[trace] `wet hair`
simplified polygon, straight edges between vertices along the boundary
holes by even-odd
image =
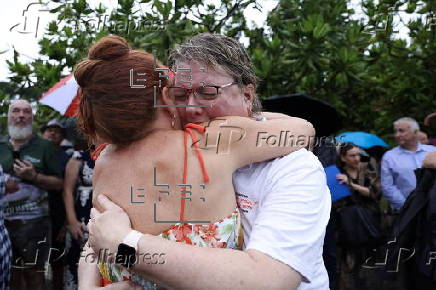
[[[203,33],[195,36],[189,39],[185,42],[176,46],[170,53],[169,58],[169,66],[174,69],[182,62],[186,62],[195,61],[205,65],[208,69],[212,69],[216,71],[223,71],[229,74],[241,88],[244,85],[252,84],[256,90],[258,79],[255,73],[254,65],[245,49],[236,39],[218,34]],[[257,113],[261,111],[261,104],[259,98],[255,95],[252,106],[252,113]]]
[[[78,114],[78,127],[88,140],[95,140],[99,137],[108,142],[121,146],[125,146],[144,137],[149,130],[149,125],[155,119],[154,97],[154,87],[156,87],[156,98],[161,97],[162,89],[166,84],[165,79],[160,77],[154,66],[155,62],[153,55],[143,51],[132,49],[124,38],[114,35],[101,38],[89,49],[88,56],[75,67],[74,76],[79,86],[80,106]],[[146,81],[136,83],[145,87],[131,87],[131,74],[136,76],[138,72],[146,74],[132,79],[146,79]],[[162,66],[158,61],[156,66]]]

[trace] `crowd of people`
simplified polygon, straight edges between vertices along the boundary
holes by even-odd
[[[436,154],[436,146],[423,144],[419,136],[423,135],[416,120],[409,117],[404,117],[393,122],[394,135],[398,146],[385,152],[381,159],[366,153],[364,149],[352,143],[342,143],[330,153],[336,158],[329,158],[323,155],[324,167],[330,166],[332,162],[327,160],[336,160],[335,164],[340,172],[336,176],[338,183],[348,185],[351,195],[333,201],[331,216],[327,230],[324,246],[324,258],[330,278],[330,289],[370,289],[377,288],[385,289],[383,272],[385,270],[379,260],[379,268],[374,265],[373,255],[376,249],[386,252],[385,244],[392,241],[392,224],[399,215],[405,202],[418,185],[415,171],[423,166],[425,159],[429,168],[434,166],[431,160]],[[386,289],[408,289],[403,280],[394,283],[390,280],[386,282],[396,286]],[[333,186],[329,188],[333,194],[339,189]],[[420,289],[432,289],[434,282],[430,282],[429,286]],[[414,284],[411,289],[418,289]],[[371,148],[366,149],[371,152]]]
[[[376,248],[386,242],[392,227],[392,219],[402,214],[402,209],[417,185],[415,170],[424,166],[436,169],[436,148],[414,119],[406,117],[393,121],[394,134],[398,146],[386,152],[381,160],[368,155],[358,144],[348,143],[330,144],[327,155],[319,150],[315,156],[310,150],[315,131],[308,121],[276,113],[262,112],[256,92],[257,79],[254,68],[243,46],[230,37],[214,34],[199,34],[178,45],[170,52],[168,68],[157,62],[151,54],[131,48],[121,36],[105,36],[90,48],[87,58],[76,66],[74,76],[79,85],[80,105],[77,117],[78,129],[85,139],[75,140],[74,149],[61,145],[67,134],[61,121],[52,120],[40,129],[40,137],[33,129],[33,114],[31,104],[24,100],[13,100],[8,109],[8,134],[0,144],[0,289],[160,289],[167,288],[238,289],[359,289],[368,286],[360,271]],[[306,138],[307,142],[284,146],[258,146],[256,140],[258,131],[278,136],[283,129]],[[349,196],[332,201],[324,167],[335,166],[337,183],[349,189]],[[130,70],[146,75],[144,88],[130,87]],[[420,286],[433,288],[436,282],[431,276]],[[115,259],[101,258],[100,252],[116,255]],[[245,132],[237,137],[233,127]]]
[[[80,205],[86,203],[88,219],[91,206],[91,185],[93,162],[87,167],[83,166],[81,161],[88,151],[83,151],[83,142],[76,142],[77,150],[61,146],[66,134],[64,126],[57,120],[52,120],[42,127],[40,137],[33,129],[33,116],[31,104],[24,100],[17,100],[10,105],[8,113],[8,134],[0,144],[1,157],[2,209],[1,214],[2,238],[6,241],[2,244],[3,282],[1,289],[6,289],[10,276],[10,289],[46,289],[46,279],[49,265],[52,273],[51,278],[53,289],[67,288],[75,278],[77,286],[77,265],[80,255],[80,247],[71,249],[75,242],[86,233],[87,219],[80,220],[83,226],[78,230],[76,214],[80,215]],[[89,197],[83,196],[81,182],[87,182]],[[70,270],[69,265],[76,269]],[[67,289],[78,288],[73,286]]]

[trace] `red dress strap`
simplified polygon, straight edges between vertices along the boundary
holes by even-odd
[[[197,124],[189,123],[185,125],[184,144],[184,163],[183,180],[183,184],[187,184],[188,164],[188,134],[191,136],[192,142],[198,158],[203,175],[203,179],[205,183],[209,182],[209,176],[207,171],[205,165],[204,159],[199,147],[198,142],[199,141],[197,137],[191,129],[194,129],[201,133],[205,133],[205,128]],[[186,191],[186,187],[182,187],[182,192],[180,216],[180,221],[184,221],[184,215]]]
[[[108,143],[104,143],[99,145],[94,149],[96,150],[91,151],[91,159],[94,161],[96,161],[98,158],[101,152],[107,147]]]
[[[190,128],[194,129],[201,133],[204,133],[205,131],[205,127],[194,123],[189,123],[185,125],[185,129]]]

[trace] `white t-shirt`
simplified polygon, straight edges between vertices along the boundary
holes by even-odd
[[[298,272],[303,276],[303,281],[298,288],[299,290],[316,289],[329,289],[329,282],[322,255],[325,231],[330,215],[331,205],[331,198],[323,168],[317,157],[305,149],[301,149],[284,157],[268,162],[257,163],[238,170],[232,178],[237,196],[238,204],[242,214],[242,221],[244,232],[244,249],[254,249],[264,253],[288,265]]]

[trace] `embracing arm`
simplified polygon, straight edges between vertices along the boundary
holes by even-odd
[[[281,119],[282,119],[293,118],[289,116],[281,113],[269,112],[262,112],[261,115],[262,116],[266,118],[266,120]]]
[[[195,247],[181,243],[172,242],[152,235],[144,234],[139,241],[137,253],[140,258],[132,269],[146,279],[151,280],[171,288],[184,289],[221,289],[225,288],[240,289],[295,289],[301,281],[300,275],[290,267],[256,250],[241,251],[229,249],[205,248]],[[98,200],[102,208],[108,210],[103,213],[98,213],[94,208],[91,213],[93,221],[89,223],[90,233],[90,242],[94,248],[109,249],[112,253],[116,252],[117,246],[131,229],[127,214],[120,208],[102,195],[99,195]],[[150,264],[150,260],[141,259],[146,253],[160,255],[159,261]],[[241,269],[249,269],[242,276]],[[111,231],[105,231],[109,226]]]
[[[312,124],[301,118],[290,117],[282,114],[274,113],[266,113],[267,121],[258,121],[245,117],[224,117],[211,120],[209,123],[205,124],[206,132],[201,141],[202,148],[208,149],[212,148],[222,158],[226,158],[238,168],[242,167],[249,164],[268,160],[283,156],[305,147],[309,146],[315,134]]]
[[[300,275],[290,267],[276,260],[261,252],[254,250],[241,251],[229,249],[205,248],[194,247],[180,243],[171,242],[151,235],[144,235],[139,242],[139,249],[152,249],[153,253],[165,253],[165,264],[159,265],[148,265],[144,263],[138,263],[133,270],[147,277],[152,277],[158,282],[162,282],[166,285],[180,289],[221,289],[225,288],[238,289],[296,289],[301,281]],[[246,269],[242,275],[241,269]]]
[[[149,260],[139,259],[132,269],[146,279],[161,283],[165,286],[181,289],[296,289],[303,279],[307,282],[316,283],[315,279],[324,272],[319,271],[322,264],[322,243],[329,216],[331,203],[326,183],[324,171],[315,156],[303,149],[287,156],[271,175],[272,179],[267,190],[268,194],[263,200],[245,251],[228,249],[202,248],[174,242],[150,235],[143,235],[138,244],[137,255],[145,257],[145,253],[162,255],[160,261],[152,264]],[[129,218],[123,210],[101,194],[97,199],[100,206],[106,212],[100,213],[93,208],[91,212],[90,233],[90,242],[96,252],[102,249],[108,249],[112,252],[116,251],[119,244],[131,229]],[[328,288],[328,278],[324,277],[323,285],[317,284],[313,287]]]

